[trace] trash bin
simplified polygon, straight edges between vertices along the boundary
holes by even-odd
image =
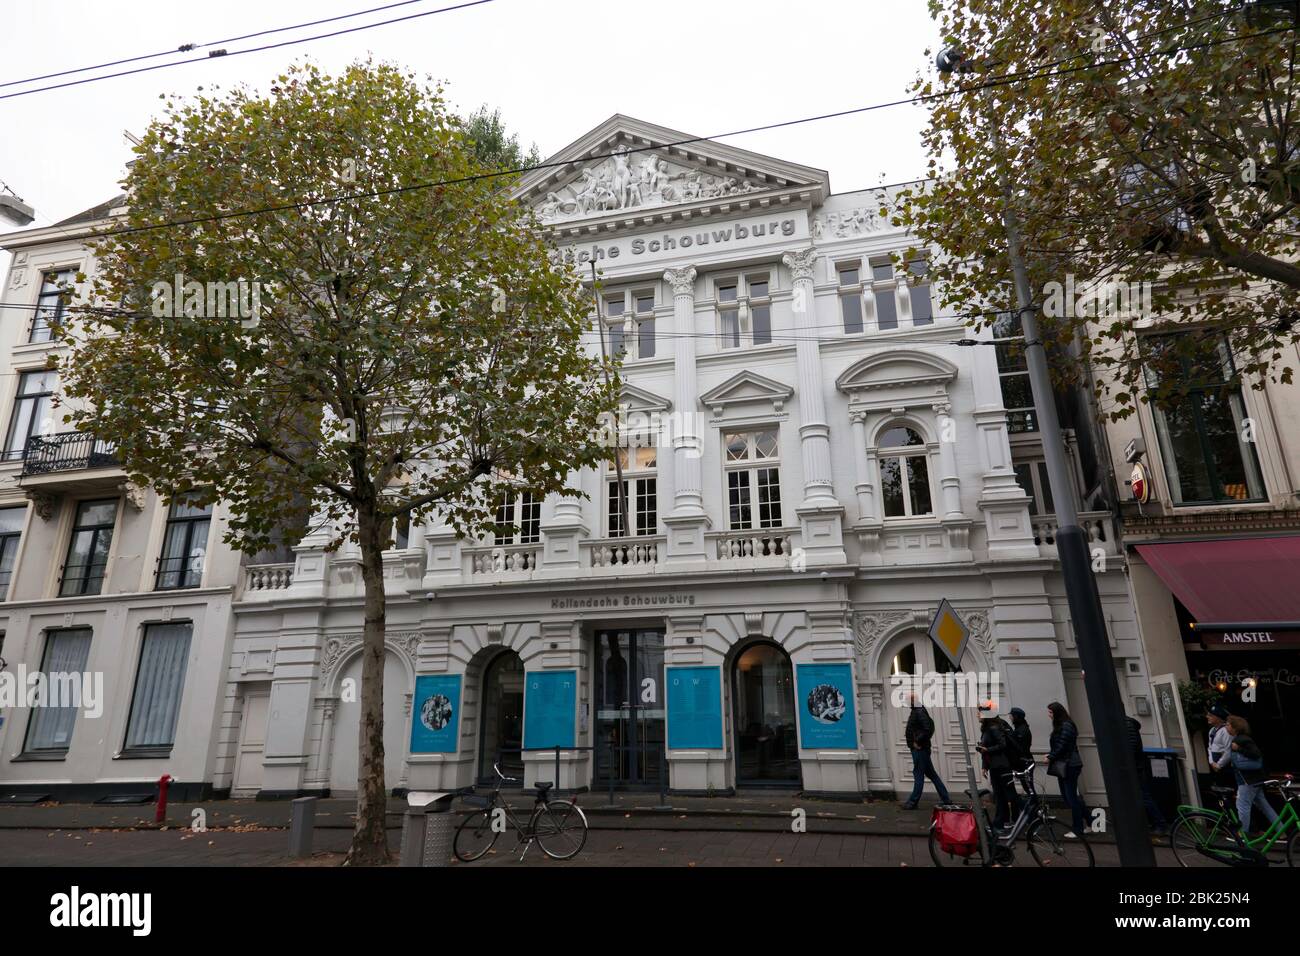
[[[399,864],[404,867],[440,867],[450,865],[456,816],[449,812],[456,792],[411,791],[407,794],[408,806],[404,819]]]
[[[1176,818],[1178,805],[1182,802],[1177,752],[1172,748],[1145,748],[1144,752],[1150,766],[1152,794],[1156,804],[1167,821],[1171,822]]]

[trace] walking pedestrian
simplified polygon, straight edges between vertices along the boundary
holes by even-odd
[[[1061,795],[1072,812],[1072,832],[1065,835],[1072,838],[1084,835],[1084,805],[1078,790],[1078,782],[1083,765],[1077,746],[1078,730],[1065,707],[1058,702],[1052,702],[1047,708],[1053,727],[1049,740],[1049,752],[1045,759],[1049,775],[1057,777]]]
[[[1206,714],[1208,729],[1208,739],[1207,754],[1211,770],[1217,777],[1216,782],[1226,783],[1225,774],[1219,767],[1229,749],[1231,738],[1231,734],[1226,723],[1230,715],[1226,708],[1220,704],[1215,704],[1209,708]]]
[[[1146,755],[1141,733],[1141,723],[1133,716],[1126,716],[1130,748],[1137,768],[1140,788],[1146,812],[1152,833],[1162,834],[1167,832],[1167,823],[1154,798],[1152,787],[1152,773],[1149,760]]]
[[[1262,752],[1251,736],[1249,724],[1244,718],[1233,715],[1226,718],[1226,726],[1231,736],[1227,751],[1216,769],[1231,768],[1237,783],[1237,813],[1242,832],[1248,834],[1252,832],[1251,823],[1252,807],[1258,807],[1271,825],[1279,816],[1269,803],[1262,789],[1262,784],[1266,777]]]
[[[1009,712],[1012,720],[1011,735],[1016,744],[1021,763],[1022,764],[1014,769],[1021,770],[1033,763],[1032,746],[1032,730],[1027,721],[1025,711],[1018,707],[1013,707]]]
[[[981,739],[976,748],[983,756],[984,774],[989,778],[992,788],[995,811],[993,826],[999,829],[1009,825],[1020,813],[1020,804],[1010,772],[1019,761],[1014,750],[1015,745],[1011,738],[1011,728],[999,717],[990,715],[983,718]]]
[[[950,803],[952,798],[933,765],[931,757],[931,742],[934,731],[934,723],[925,708],[919,704],[916,694],[912,694],[909,699],[911,710],[905,729],[905,740],[912,756],[914,786],[909,798],[901,807],[905,810],[916,810],[924,785],[924,781],[927,777],[933,783],[942,803]]]

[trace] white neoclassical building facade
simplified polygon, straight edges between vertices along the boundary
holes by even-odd
[[[386,760],[390,788],[433,789],[490,779],[494,762],[532,782],[556,777],[561,788],[646,788],[705,794],[764,786],[849,796],[910,790],[912,771],[892,676],[942,670],[925,632],[942,598],[954,605],[972,631],[965,669],[998,676],[999,704],[1025,708],[1041,747],[1048,732],[1044,705],[1058,699],[1077,713],[1090,798],[1104,799],[1053,541],[1054,521],[1022,358],[937,308],[923,252],[887,220],[887,192],[832,193],[827,173],[616,115],[563,149],[517,185],[554,239],[556,261],[599,279],[589,347],[623,352],[621,383],[628,439],[609,466],[572,475],[582,499],[502,501],[502,519],[518,530],[503,540],[464,541],[436,520],[401,531],[387,555]],[[0,464],[0,652],[9,670],[66,666],[103,673],[106,688],[99,715],[0,710],[0,791],[36,796],[146,791],[165,772],[195,793],[271,797],[356,789],[362,593],[358,556],[311,535],[272,563],[243,563],[219,542],[223,516],[131,488],[107,449],[58,425],[48,411],[60,388],[44,368],[62,275],[95,270],[82,241],[91,227],[115,216],[121,198],[57,226],[0,237],[16,257],[4,284],[4,459]],[[1109,514],[1085,511],[1122,688],[1140,713],[1148,671]],[[955,707],[937,706],[935,756],[940,773],[956,782],[964,768]]]
[[[1044,705],[1059,699],[1079,715],[1089,795],[1103,799],[1079,667],[1055,555],[1052,510],[1026,379],[1014,348],[954,344],[975,337],[959,317],[938,313],[922,253],[908,257],[909,236],[889,224],[883,191],[832,194],[827,173],[618,115],[574,141],[518,185],[554,238],[557,260],[600,279],[590,347],[623,351],[622,393],[631,440],[608,467],[571,476],[584,499],[503,501],[503,515],[519,532],[506,540],[465,541],[437,522],[410,529],[388,555],[387,774],[391,787],[437,789],[491,779],[493,763],[523,771],[528,784],[558,776],[561,788],[639,787],[705,794],[763,785],[846,795],[910,790],[911,768],[891,675],[942,670],[925,633],[941,599],[948,598],[972,630],[966,669],[998,673],[1000,706],[1023,706],[1041,743],[1049,732]],[[214,789],[267,797],[355,788],[361,600],[357,557],[307,538],[287,564],[249,567],[233,606],[234,635],[218,736]],[[1085,512],[1121,685],[1130,699],[1147,696],[1147,670],[1109,514]],[[956,708],[936,706],[936,765],[950,779],[963,772]]]

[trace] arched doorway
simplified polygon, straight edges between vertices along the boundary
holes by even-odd
[[[484,670],[481,699],[478,774],[479,783],[496,783],[493,764],[498,761],[503,774],[523,780],[524,771],[522,755],[523,706],[525,670],[522,659],[515,651],[506,649],[500,652],[488,662]]]
[[[762,640],[749,645],[737,654],[732,667],[732,704],[734,723],[736,781],[738,786],[787,786],[801,784],[801,774],[798,747],[793,668],[788,655],[776,644]]]
[[[925,693],[927,687],[936,687],[940,676],[956,671],[943,654],[936,652],[933,642],[926,635],[908,635],[888,647],[878,663],[886,682],[889,719],[889,750],[896,792],[905,797],[913,785],[913,761],[905,740],[905,730],[910,711],[905,695],[900,706],[894,706],[895,676],[920,675],[919,697],[934,723],[935,730],[931,743],[931,758],[937,772],[955,798],[967,788],[967,757],[963,752],[961,733],[958,719],[965,716],[967,734],[972,745],[979,739],[974,707],[959,708],[935,702],[936,691],[927,700]],[[933,785],[926,781],[926,798],[933,797]]]
[[[330,761],[330,794],[355,793],[358,784],[359,746],[362,676],[362,655],[356,653],[344,667],[339,676],[336,686],[339,696],[335,718]],[[407,668],[393,652],[386,652],[384,659],[383,697],[385,769],[385,787],[389,792],[399,786],[409,748],[409,728],[406,718],[407,698],[412,690]]]

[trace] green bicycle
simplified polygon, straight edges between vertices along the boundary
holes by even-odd
[[[1288,775],[1282,779],[1265,781],[1264,786],[1279,791],[1284,798],[1285,804],[1277,819],[1261,834],[1253,838],[1243,833],[1236,813],[1233,788],[1214,786],[1209,789],[1220,806],[1218,811],[1182,804],[1169,836],[1171,848],[1180,865],[1186,867],[1225,865],[1234,866],[1266,866],[1279,861],[1284,851],[1279,844],[1285,839],[1285,859],[1288,866],[1295,867],[1300,860],[1300,794],[1293,778]]]

